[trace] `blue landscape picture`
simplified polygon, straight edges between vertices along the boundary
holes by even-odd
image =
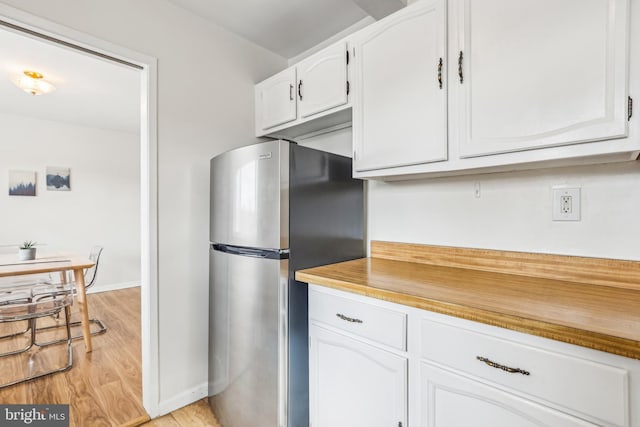
[[[9,171],[9,195],[14,196],[36,196],[36,171]]]
[[[70,191],[70,168],[51,167],[47,167],[46,172],[46,180],[47,190],[56,191]]]

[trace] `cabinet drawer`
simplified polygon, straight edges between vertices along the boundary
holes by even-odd
[[[553,406],[557,406],[598,419],[606,425],[628,426],[628,414],[629,390],[627,370],[580,358],[566,355],[472,331],[425,319],[421,323],[421,357],[491,382],[508,387],[515,391],[544,400]],[[519,369],[526,372],[509,372],[505,370],[511,368]],[[477,359],[484,358],[487,362]],[[490,366],[493,362],[498,365]]]
[[[365,302],[317,291],[310,287],[309,294],[309,315],[310,319],[327,324],[348,332],[400,350],[406,350],[406,321],[407,317],[405,313],[381,307]]]

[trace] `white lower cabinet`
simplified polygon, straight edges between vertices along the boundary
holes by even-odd
[[[472,377],[482,382],[488,383],[539,402],[547,406],[588,419],[597,420],[599,424],[621,426],[626,425],[627,408],[625,403],[629,401],[628,369],[613,366],[594,359],[590,359],[516,341],[501,338],[493,335],[440,321],[423,318],[420,323],[421,345],[420,354],[421,360],[448,368],[453,372]],[[446,345],[434,345],[434,343],[446,343]]]
[[[459,427],[463,426],[486,427],[537,427],[541,426],[560,427],[580,427],[597,425],[522,398],[510,393],[426,363],[422,361],[421,366],[422,403],[421,427]]]
[[[314,427],[390,427],[406,426],[407,408],[407,358],[392,353],[345,335],[325,329],[312,322],[310,326],[310,425]]]
[[[408,361],[406,353],[406,328],[407,316],[405,311],[393,309],[347,294],[324,290],[310,285],[309,301],[310,426],[315,427],[407,427]]]
[[[309,290],[310,382],[311,427],[378,427],[532,427],[537,426],[560,427],[587,426],[640,427],[640,361],[540,337],[310,284]]]

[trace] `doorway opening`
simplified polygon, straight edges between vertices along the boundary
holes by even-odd
[[[157,90],[157,59],[150,57],[53,23],[4,5],[0,5],[0,30],[9,33],[14,37],[18,36],[62,49],[67,52],[97,61],[108,61],[121,70],[135,71],[138,81],[138,100],[135,107],[139,113],[138,154],[139,187],[138,192],[139,209],[138,236],[129,236],[128,242],[135,240],[139,246],[139,264],[141,332],[142,403],[147,412],[152,418],[158,414],[158,359],[157,230]],[[83,191],[90,195],[91,186],[84,169],[79,169],[76,178],[83,180],[74,183],[73,179],[75,166],[71,165],[71,193]],[[55,218],[55,210],[46,215],[46,223],[52,226],[67,225],[64,218]],[[117,213],[126,210],[126,206],[112,206],[110,213]],[[106,139],[117,131],[101,129]],[[53,199],[54,193],[48,194],[46,189],[41,196]],[[51,141],[51,136],[43,132],[41,139]],[[112,177],[115,182],[120,171],[112,170]],[[96,96],[93,103],[99,107],[101,96]],[[63,141],[59,141],[61,151],[65,146]],[[67,130],[61,134],[69,136],[71,131]],[[7,144],[14,144],[20,141],[7,141]],[[44,176],[45,170],[36,171]],[[61,84],[58,90],[62,90],[65,85]],[[68,165],[51,164],[56,167]],[[55,203],[65,203],[59,199]],[[81,227],[78,237],[83,233]],[[42,95],[45,102],[47,95]]]

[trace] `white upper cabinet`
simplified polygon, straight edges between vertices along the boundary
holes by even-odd
[[[295,120],[297,116],[297,106],[295,98],[296,74],[296,68],[289,68],[256,85],[256,104],[257,132],[259,133],[275,127]]]
[[[351,36],[355,44],[353,118],[354,176],[364,178],[402,179],[481,172],[493,172],[543,167],[634,160],[640,152],[640,138],[637,133],[638,118],[632,115],[630,92],[640,85],[640,73],[632,71],[638,67],[640,35],[640,8],[632,8],[629,0],[420,0]]]
[[[294,137],[315,130],[351,120],[350,114],[335,115],[321,122],[315,119],[343,111],[349,107],[348,56],[348,46],[346,41],[341,41],[326,48],[295,65],[255,85],[255,100],[256,136],[271,135]]]
[[[348,100],[347,90],[347,45],[345,41],[323,51],[321,55],[315,55],[299,63],[296,67],[298,75],[298,93],[300,114],[301,118],[306,118],[318,113],[346,104]]]
[[[354,178],[400,179],[635,160],[640,154],[639,116],[632,114],[633,94],[640,85],[640,7],[628,0],[419,0],[349,36],[348,42],[336,43],[256,86],[256,136],[269,135],[293,138],[352,121]]]
[[[627,133],[628,4],[628,0],[455,0],[458,6],[456,58],[451,58],[450,66],[459,69],[455,83],[458,100],[457,117],[459,155],[463,158],[625,137]]]
[[[355,44],[355,67],[354,82],[356,86],[353,111],[354,168],[357,172],[447,160],[447,146],[446,17],[446,0],[425,0],[414,4],[366,28],[358,34]]]

